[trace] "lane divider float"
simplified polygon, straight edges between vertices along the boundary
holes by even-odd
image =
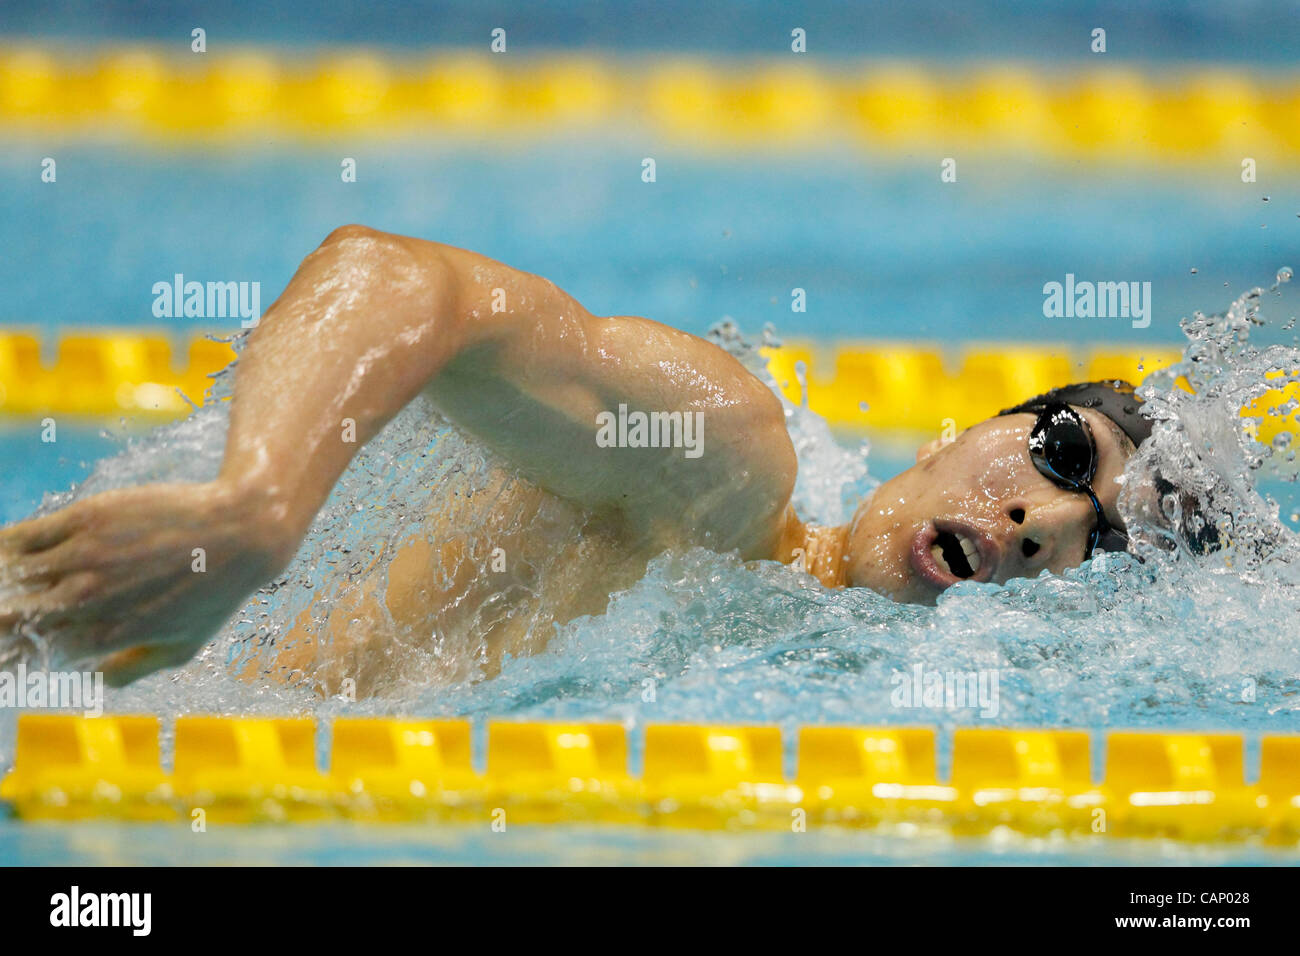
[[[1002,827],[1029,835],[1168,838],[1195,841],[1252,841],[1294,846],[1300,843],[1300,736],[1264,736],[1259,780],[1245,784],[1241,735],[1212,733],[1112,732],[1107,735],[1104,783],[1090,780],[1090,736],[1077,730],[959,728],[954,731],[950,780],[936,776],[936,732],[933,728],[824,726],[801,728],[797,740],[797,770],[791,779],[782,772],[783,732],[776,726],[647,725],[642,774],[631,774],[626,728],[608,723],[489,722],[485,774],[474,770],[469,721],[392,718],[335,718],[328,769],[315,763],[316,722],[309,718],[179,716],[175,722],[174,770],[162,769],[159,718],[28,713],[19,715],[15,764],[0,785],[0,797],[23,820],[187,821],[200,809],[210,823],[435,821],[484,825],[502,813],[512,823],[607,823],[713,829],[789,829],[806,826],[887,827],[975,836]]]
[[[42,342],[34,332],[0,331],[0,416],[112,416],[131,414],[170,419],[189,411],[192,405],[202,405],[212,375],[229,365],[236,355],[231,345],[199,335],[191,339],[177,356],[168,336],[122,330],[64,333],[55,345],[56,358],[52,366],[42,362]]]
[[[1138,383],[1149,373],[1179,361],[1180,351],[1164,347],[1121,350],[1108,346],[969,344],[954,350],[931,344],[887,341],[823,343],[790,340],[780,348],[762,350],[775,379],[791,402],[803,401],[837,428],[941,435],[948,426],[963,429],[1033,395],[1074,381],[1118,378]],[[177,355],[168,336],[124,330],[94,332],[64,334],[55,345],[55,363],[42,363],[42,343],[34,333],[0,330],[0,416],[114,417],[131,414],[150,421],[174,418],[203,403],[212,376],[235,359],[230,344],[197,335]],[[1260,442],[1270,442],[1280,431],[1300,432],[1296,409],[1286,412],[1281,406],[1300,397],[1300,385],[1292,381],[1241,410]]]
[[[0,48],[0,127],[46,134],[102,134],[194,143],[267,134],[309,142],[342,135],[536,136],[587,129],[599,134],[620,121],[696,148],[824,149],[828,138],[901,155],[932,148],[946,158],[973,149],[1078,162],[1224,166],[1225,175],[1238,176],[1244,157],[1294,166],[1300,154],[1300,75],[1199,66],[1147,74],[1119,64],[1059,69],[999,61],[951,70],[920,61],[825,61],[788,55],[754,59],[607,57],[585,54],[492,55],[484,51],[445,49],[401,56],[363,49],[335,49],[308,56],[256,48],[197,56],[146,46],[81,49],[19,43]]]

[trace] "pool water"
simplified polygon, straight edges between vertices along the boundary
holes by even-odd
[[[501,833],[485,827],[407,824],[378,826],[312,825],[215,828],[196,835],[185,825],[61,824],[24,824],[0,819],[0,860],[17,863],[75,861],[89,865],[253,865],[278,866],[383,865],[663,865],[740,865],[783,866],[815,863],[831,866],[894,865],[1039,865],[1043,866],[1160,865],[1294,865],[1295,852],[1259,847],[1181,844],[1170,841],[1142,841],[1027,838],[1004,832],[988,838],[927,838],[838,830],[783,834],[571,826],[514,826]]]
[[[19,174],[39,148],[19,140],[0,155],[0,277],[6,296],[0,321],[52,333],[72,325],[153,326],[151,286],[180,272],[197,279],[262,281],[268,303],[299,261],[330,229],[348,220],[466,245],[553,279],[597,312],[646,314],[701,334],[728,315],[753,337],[769,322],[782,334],[826,339],[907,337],[950,344],[981,339],[1065,341],[1123,347],[1187,342],[1178,320],[1198,309],[1215,313],[1298,258],[1296,185],[1209,184],[1174,174],[1091,180],[1015,159],[972,166],[961,187],[944,191],[932,169],[841,154],[793,158],[660,156],[660,182],[648,187],[637,175],[646,146],[629,130],[607,143],[523,146],[500,154],[415,143],[362,156],[358,184],[341,185],[334,153],[244,148],[213,155],[153,153],[106,143],[66,147],[55,193]],[[544,654],[509,661],[492,680],[411,687],[376,701],[319,700],[309,689],[252,687],[230,677],[225,665],[265,652],[321,586],[318,567],[344,544],[383,556],[401,532],[383,516],[436,505],[437,496],[473,488],[489,464],[482,451],[413,405],[364,451],[336,490],[282,581],[256,598],[193,664],[109,693],[109,710],[156,712],[464,715],[513,718],[619,721],[634,729],[650,722],[922,724],[938,726],[945,773],[952,727],[973,724],[1230,730],[1246,734],[1248,777],[1257,771],[1259,734],[1300,731],[1300,563],[1293,533],[1300,501],[1277,456],[1256,469],[1230,426],[1242,385],[1296,356],[1286,322],[1294,303],[1265,295],[1269,325],[1247,329],[1254,352],[1234,351],[1237,326],[1205,333],[1199,345],[1222,371],[1193,402],[1162,392],[1174,428],[1160,446],[1192,486],[1220,489],[1225,511],[1240,516],[1232,552],[1214,556],[1105,556],[1063,576],[952,588],[935,608],[901,606],[866,591],[830,592],[789,568],[700,551],[666,555],[602,614],[560,626]],[[187,829],[143,831],[111,826],[31,827],[0,821],[0,856],[6,859],[355,861],[599,859],[793,861],[1135,862],[1275,860],[1267,850],[1009,843],[926,843],[868,835],[797,838],[519,829],[519,842],[409,828],[376,831],[267,829],[193,841]],[[215,472],[225,426],[219,410],[152,434],[114,423],[116,439],[61,421],[56,443],[41,443],[35,422],[8,422],[0,433],[0,519],[14,520],[90,473],[77,493],[161,478],[199,479]],[[788,409],[802,469],[796,499],[802,515],[841,521],[853,498],[908,464],[911,449],[877,441],[866,458],[809,412]],[[1156,315],[1147,330],[1112,320],[1045,320],[1041,284],[1068,274],[1153,282]],[[997,715],[895,706],[892,676],[914,669],[999,674]],[[0,768],[12,761],[13,713],[0,713]],[[809,289],[809,311],[790,312],[791,288]],[[186,336],[200,327],[177,321],[166,329]],[[434,448],[426,471],[411,464]]]
[[[702,156],[679,148],[663,153],[637,129],[614,129],[602,141],[516,142],[498,149],[417,141],[375,146],[358,156],[358,183],[339,182],[339,149],[355,152],[355,144],[289,151],[255,143],[190,151],[133,148],[111,142],[62,144],[57,185],[27,175],[50,147],[15,135],[0,153],[0,289],[0,322],[51,331],[58,327],[143,326],[187,336],[198,330],[237,331],[238,321],[154,318],[152,286],[179,273],[198,281],[258,281],[267,307],[303,258],[334,228],[349,221],[462,246],[549,278],[597,314],[642,314],[700,334],[728,315],[752,335],[770,321],[785,337],[899,339],[947,344],[976,340],[1094,343],[1129,352],[1147,343],[1179,344],[1178,320],[1196,310],[1219,311],[1248,287],[1270,284],[1277,269],[1300,261],[1300,184],[1283,175],[1254,184],[1191,172],[1064,168],[1040,158],[973,156],[957,183],[943,184],[931,164],[839,148],[823,152]],[[1071,274],[1089,280],[1152,282],[1152,325],[1138,330],[1124,319],[1045,319],[1043,285]],[[641,157],[658,153],[658,182],[640,181]],[[808,309],[792,312],[791,289],[805,289]]]

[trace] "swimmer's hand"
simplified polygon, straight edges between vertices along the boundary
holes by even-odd
[[[0,529],[0,645],[32,636],[49,645],[60,664],[89,665],[104,672],[107,683],[120,686],[153,671],[187,662],[255,590],[281,569],[292,555],[295,541],[275,534],[276,523],[255,498],[220,481],[206,484],[160,484],[121,489],[95,495],[49,515]]]

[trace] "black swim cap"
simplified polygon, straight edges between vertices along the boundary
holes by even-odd
[[[1192,554],[1203,555],[1219,550],[1222,545],[1221,535],[1200,495],[1179,488],[1157,471],[1138,488],[1137,510],[1152,527],[1161,527],[1175,535]],[[1074,384],[1055,389],[999,413],[1005,415],[1025,412],[1036,413],[1048,404],[1060,402],[1085,408],[1091,408],[1109,417],[1138,446],[1152,434],[1153,422],[1140,414],[1141,401],[1134,393],[1134,387],[1126,381],[1116,379]],[[1154,543],[1163,550],[1170,550],[1175,546],[1170,538],[1159,538]]]
[[[1137,447],[1152,434],[1153,422],[1142,416],[1139,410],[1142,402],[1134,393],[1134,386],[1124,380],[1114,379],[1068,385],[1052,390],[1013,407],[998,412],[999,416],[1027,412],[1035,414],[1051,403],[1063,403],[1096,410],[1111,419]]]

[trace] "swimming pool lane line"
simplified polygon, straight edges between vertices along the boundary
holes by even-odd
[[[0,128],[43,135],[112,135],[196,145],[274,132],[277,140],[320,141],[339,134],[522,137],[590,131],[599,135],[622,120],[692,149],[822,149],[829,139],[899,156],[931,147],[947,158],[981,150],[1097,164],[1132,163],[1169,167],[1267,162],[1292,167],[1300,157],[1300,75],[1199,64],[1145,72],[1120,64],[988,62],[955,69],[928,61],[845,60],[787,53],[757,58],[550,53],[494,55],[482,49],[442,49],[407,56],[338,48],[312,54],[254,47],[199,55],[134,44],[83,49],[19,42],[0,47]]]
[[[836,428],[941,434],[947,427],[963,429],[1035,394],[1076,381],[1116,378],[1139,382],[1150,372],[1177,362],[1181,352],[1167,347],[1118,349],[1104,345],[1082,345],[971,343],[952,351],[929,343],[847,341],[824,343],[790,340],[780,348],[763,350],[774,378],[790,400],[799,403],[805,382],[809,406]],[[0,329],[0,417],[39,418],[46,416],[115,417],[127,414],[162,421],[180,416],[202,403],[212,375],[230,363],[235,354],[230,345],[196,334],[185,345],[183,358],[175,354],[168,335],[114,329],[63,335],[56,343],[43,343],[35,333]],[[1242,423],[1266,443],[1285,428],[1300,433],[1300,418],[1267,413],[1300,394],[1300,386],[1293,382],[1262,397],[1242,412],[1259,420]],[[57,355],[51,366],[41,361],[44,350]]]
[[[178,716],[172,770],[163,769],[158,717],[23,713],[19,715],[14,767],[0,784],[0,797],[20,820],[69,821],[101,819],[239,824],[350,821],[363,824],[418,821],[471,825],[573,823],[741,830],[794,830],[831,826],[976,835],[1002,828],[1033,836],[1066,834],[1099,839],[1140,837],[1202,842],[1244,841],[1294,847],[1300,844],[1300,736],[1264,735],[1258,781],[1244,783],[1243,738],[1229,733],[1108,732],[1104,780],[1090,779],[1090,734],[1075,730],[956,728],[950,778],[936,775],[936,730],[924,727],[803,727],[797,735],[797,772],[784,776],[782,730],[775,726],[646,725],[641,772],[630,773],[628,731],[617,723],[488,722],[485,773],[475,771],[470,721],[387,718],[334,718],[328,771],[316,766],[316,722],[310,718]]]

